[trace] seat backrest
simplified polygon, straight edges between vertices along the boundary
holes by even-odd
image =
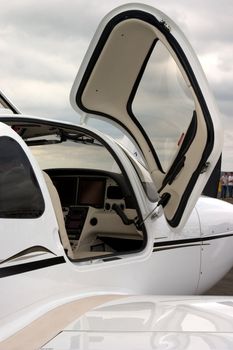
[[[54,185],[51,179],[47,173],[43,171],[43,175],[48,189],[53,206],[57,221],[59,229],[60,238],[65,251],[67,251],[67,255],[72,259],[73,259],[73,252],[70,244],[65,226],[65,223],[61,204],[59,196],[57,190]]]

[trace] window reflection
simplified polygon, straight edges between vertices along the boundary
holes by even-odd
[[[165,46],[159,41],[158,41],[151,56],[137,91],[132,107],[134,114],[143,126],[150,138],[164,170],[166,171],[169,167],[169,165],[177,152],[179,140],[186,131],[191,120],[195,107],[191,92],[184,79],[175,61]]]
[[[34,218],[39,216],[43,213],[44,207],[44,203],[41,192],[32,169],[30,163],[21,147],[19,145],[15,140],[8,137],[1,137],[0,140],[0,218]]]

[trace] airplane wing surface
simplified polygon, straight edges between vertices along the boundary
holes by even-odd
[[[135,296],[103,295],[90,297],[65,304],[52,310],[29,325],[13,336],[0,343],[0,349],[9,350],[20,349],[63,350],[82,350],[93,349],[97,350],[112,349],[144,349],[171,349],[186,349],[190,350],[203,349],[219,349],[224,350],[233,348],[233,297],[187,296]]]
[[[215,297],[175,297],[135,296],[111,301],[94,309],[86,313],[63,329],[59,334],[44,345],[41,349],[61,350],[88,349],[104,350],[105,349],[125,349],[129,350],[142,349],[171,349],[186,349],[190,350],[203,349],[233,349],[233,298]]]

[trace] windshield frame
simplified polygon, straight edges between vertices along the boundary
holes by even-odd
[[[131,163],[135,170],[137,174],[141,184],[147,197],[150,201],[150,202],[154,203],[158,202],[159,198],[158,190],[157,189],[152,179],[148,170],[139,160],[135,158],[135,154],[132,154],[128,149],[124,147],[121,143],[117,142],[119,146],[123,151]]]

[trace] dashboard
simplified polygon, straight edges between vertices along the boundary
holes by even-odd
[[[98,216],[90,217],[88,215],[88,211],[95,209],[95,213],[100,212],[110,213],[113,209],[113,205],[116,204],[120,207],[123,212],[126,209],[135,209],[135,201],[132,195],[129,191],[129,187],[125,182],[123,177],[121,174],[97,170],[99,171],[94,171],[87,169],[50,169],[46,170],[58,192],[63,210],[66,228],[70,242],[74,243],[78,241],[82,232],[85,223],[88,216],[89,224],[93,227],[98,224]]]
[[[104,206],[105,200],[106,178],[102,177],[76,176],[72,175],[70,176],[66,176],[55,176],[51,178],[59,194],[62,206],[64,207],[69,206],[81,205],[88,206],[92,206],[96,208],[101,208]]]

